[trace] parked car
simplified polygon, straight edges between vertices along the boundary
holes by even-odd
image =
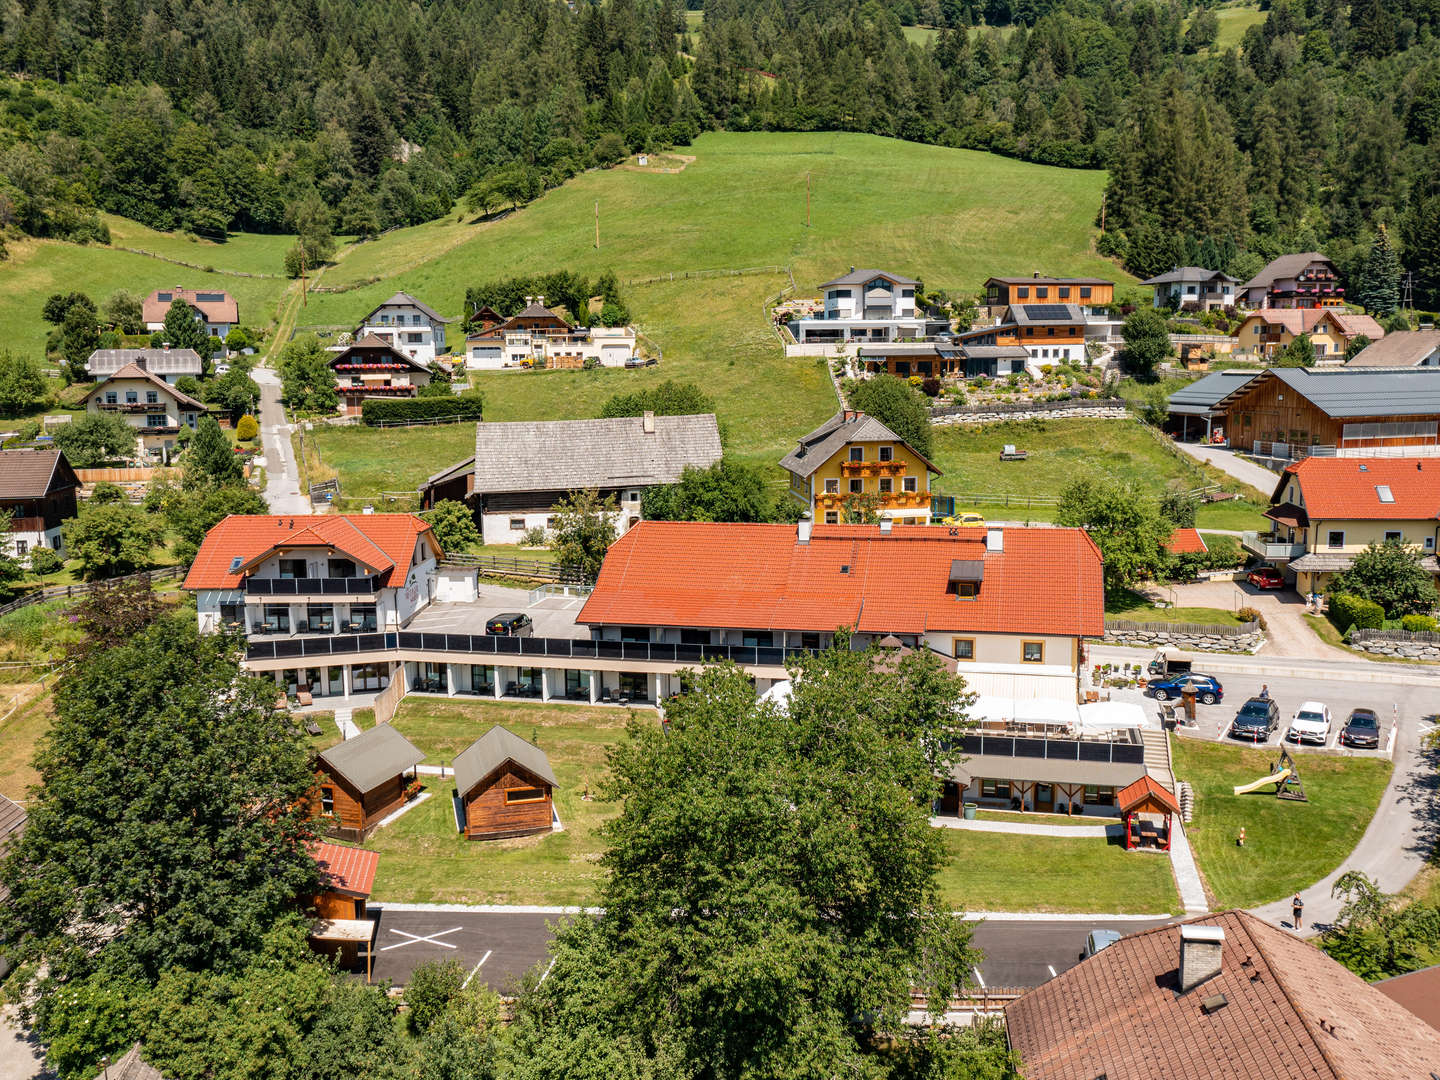
[[[1187,682],[1195,683],[1197,700],[1205,704],[1217,704],[1223,700],[1223,686],[1215,677],[1195,672],[1191,672],[1150,682],[1148,687],[1156,700],[1162,702],[1181,697]]]
[[[1230,732],[1233,737],[1258,742],[1267,741],[1270,735],[1278,728],[1279,716],[1278,706],[1273,699],[1254,697],[1244,703],[1233,721]]]
[[[1084,949],[1079,956],[1079,960],[1085,960],[1120,940],[1122,936],[1119,932],[1105,929],[1097,929],[1089,932]]]
[[[985,518],[980,514],[976,512],[963,512],[955,516],[956,524],[965,527],[985,527],[987,523]]]
[[[1355,708],[1351,713],[1339,735],[1339,744],[1359,748],[1378,748],[1380,736],[1380,722],[1376,712],[1368,708]]]
[[[1278,569],[1272,566],[1259,566],[1249,572],[1246,579],[1248,583],[1261,590],[1276,590],[1283,589],[1285,585],[1284,578]]]
[[[486,632],[491,635],[510,636],[531,636],[533,632],[533,623],[531,617],[525,613],[511,613],[499,614],[486,622]]]
[[[1317,701],[1306,701],[1300,705],[1290,723],[1286,736],[1290,741],[1298,743],[1312,743],[1323,745],[1328,741],[1331,728],[1331,715],[1327,705]]]

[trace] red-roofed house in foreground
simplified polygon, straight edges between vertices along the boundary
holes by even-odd
[[[365,945],[364,959],[368,982],[376,923],[368,916],[367,905],[379,864],[379,853],[329,842],[317,842],[310,848],[320,874],[321,891],[313,900],[313,908],[318,917],[310,932],[312,947],[322,955],[336,956],[341,967],[354,970],[361,959],[360,946]]]

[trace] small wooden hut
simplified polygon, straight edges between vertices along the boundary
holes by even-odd
[[[328,835],[341,839],[361,841],[386,816],[403,804],[407,772],[426,757],[390,724],[378,724],[373,728],[320,752],[316,761],[317,795],[317,812],[330,815],[335,819]]]
[[[553,789],[558,786],[544,751],[497,724],[454,758],[454,771],[461,826],[466,837],[473,840],[497,839],[531,835],[550,831],[553,823]]]

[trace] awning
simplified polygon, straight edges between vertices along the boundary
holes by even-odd
[[[309,935],[313,940],[347,942],[370,942],[373,938],[378,923],[368,919],[321,919],[314,924]]]
[[[1108,701],[1085,704],[1078,707],[1080,729],[1085,733],[1143,728],[1158,729],[1158,723],[1149,716],[1141,704],[1125,701]]]
[[[1290,503],[1284,503],[1264,511],[1262,515],[1280,525],[1303,530],[1308,528],[1309,521],[1307,512],[1302,508]]]
[[[1073,729],[1080,723],[1079,708],[1072,702],[1047,698],[1018,698],[996,695],[980,694],[967,712],[970,719],[997,722],[1011,722],[1038,723]]]
[[[966,786],[975,778],[990,778],[1000,780],[1093,785],[1122,788],[1147,774],[1144,763],[1112,763],[981,754],[971,755],[963,762],[951,767],[951,779]]]

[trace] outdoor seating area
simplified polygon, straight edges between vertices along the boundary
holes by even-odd
[[[1117,792],[1116,804],[1122,818],[1124,847],[1127,851],[1145,849],[1169,852],[1171,844],[1171,818],[1181,812],[1178,802],[1173,794],[1147,774]]]

